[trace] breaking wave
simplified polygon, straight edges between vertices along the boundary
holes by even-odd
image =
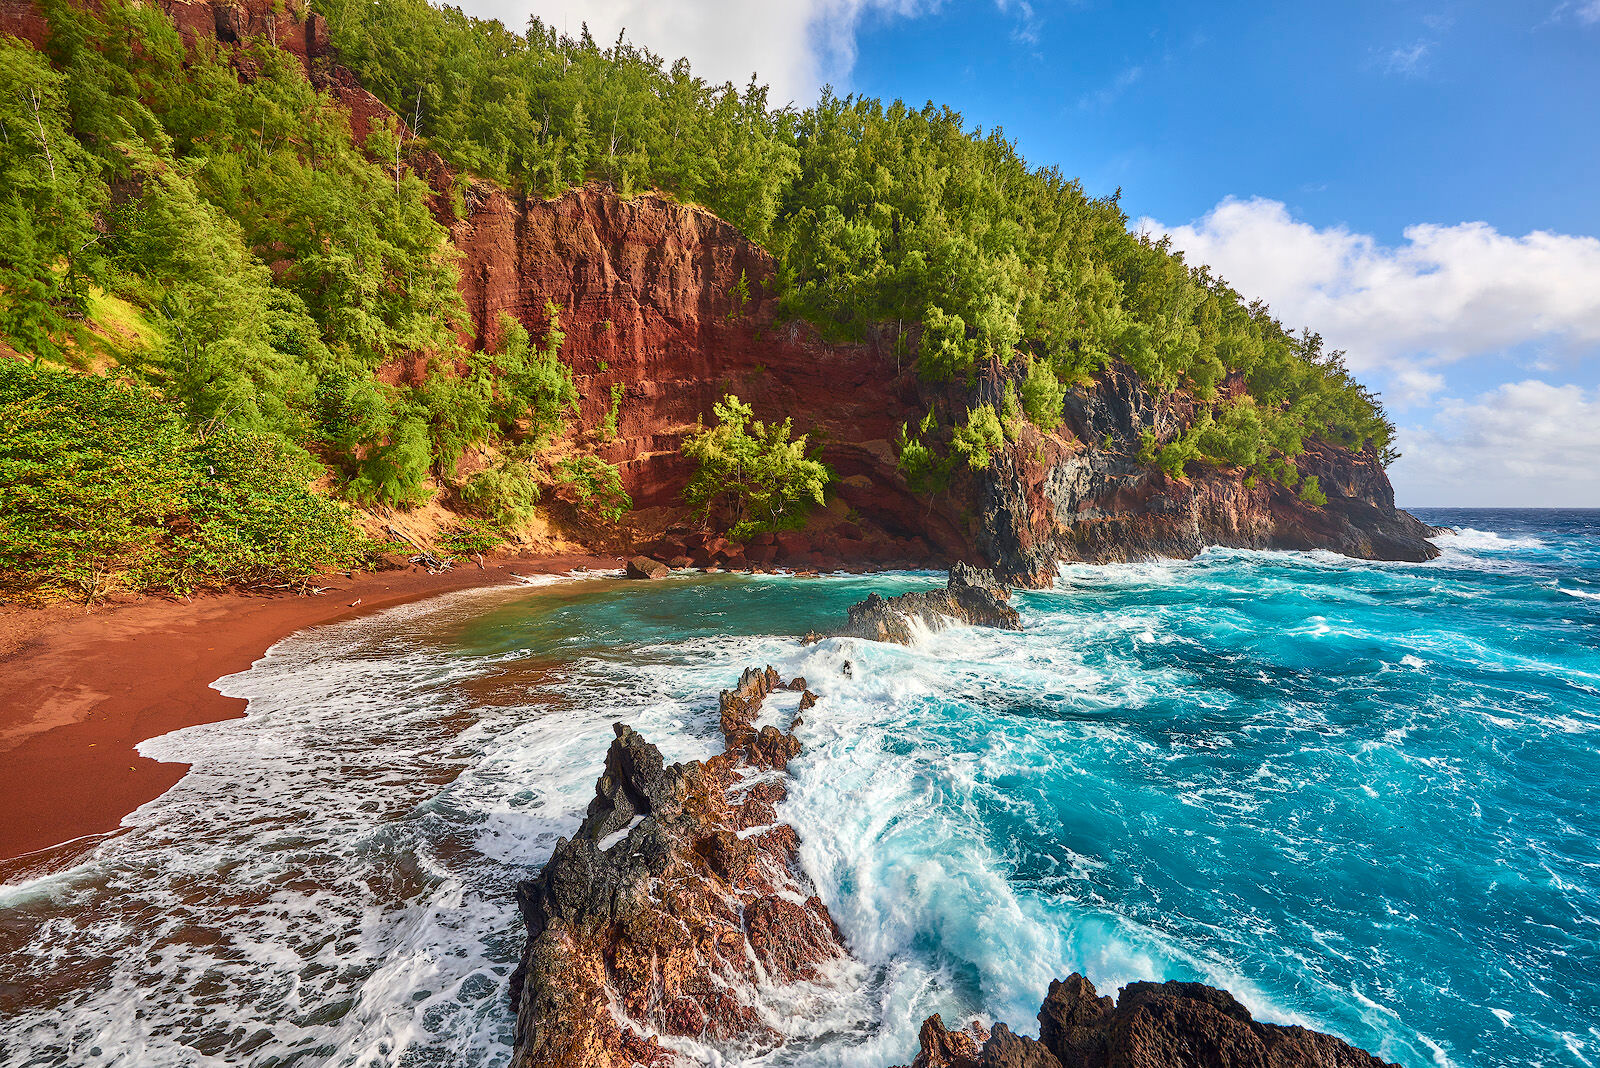
[[[822,699],[800,732],[805,746],[783,814],[802,834],[802,858],[858,960],[774,1003],[797,1041],[752,1062],[735,1051],[682,1046],[706,1062],[873,1066],[907,1062],[922,1017],[1003,1019],[1027,1032],[1048,980],[1079,969],[1104,988],[1137,979],[1193,978],[1228,987],[1262,1017],[1324,1028],[1403,1064],[1587,1066],[1600,1042],[1599,806],[1600,628],[1600,555],[1593,520],[1482,516],[1459,522],[1440,562],[1373,566],[1323,554],[1210,551],[1191,561],[1063,568],[1055,589],[1018,594],[1023,632],[941,629],[905,648],[845,639],[799,644],[871,589],[890,594],[937,584],[939,576],[693,577],[654,583],[572,582],[461,594],[297,635],[218,688],[250,701],[246,718],[185,729],[144,744],[146,755],[192,763],[191,773],[72,869],[0,889],[0,1065],[505,1065],[512,1023],[504,989],[522,938],[510,894],[580,822],[616,720],[629,722],[679,761],[716,748],[715,694],[751,662],[806,676]]]

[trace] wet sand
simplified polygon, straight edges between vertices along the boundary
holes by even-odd
[[[619,567],[615,558],[569,555],[501,558],[431,576],[419,568],[326,579],[327,591],[312,595],[210,594],[190,601],[153,599],[106,607],[0,608],[0,882],[9,870],[54,864],[56,852],[69,855],[116,830],[125,815],[167,790],[185,774],[188,765],[162,763],[142,757],[133,749],[139,742],[182,727],[242,716],[246,703],[210,688],[215,679],[247,669],[280,639],[310,626],[348,619],[453,590],[513,583],[518,575]]]

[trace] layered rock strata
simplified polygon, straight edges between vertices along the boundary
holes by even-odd
[[[1208,1068],[1397,1068],[1332,1036],[1304,1028],[1257,1022],[1243,1005],[1225,991],[1197,983],[1134,983],[1122,988],[1117,999],[1098,995],[1090,981],[1075,973],[1064,981],[1054,981],[1038,1015],[1039,1039],[1017,1035],[1001,1022],[990,1032],[975,1022],[963,1031],[948,1031],[938,1014],[926,1019],[919,1034],[920,1048],[911,1068],[1175,1068],[1204,1065]]]
[[[620,1068],[673,1063],[672,1037],[756,1051],[784,1040],[762,1014],[762,993],[773,986],[816,980],[824,966],[847,955],[832,917],[798,866],[798,835],[777,819],[775,807],[786,795],[784,768],[801,747],[793,732],[799,716],[785,729],[756,723],[781,680],[771,668],[746,671],[736,688],[720,694],[720,724],[727,748],[711,759],[667,766],[659,750],[630,728],[619,723],[594,798],[576,835],[560,841],[539,877],[520,883],[515,894],[529,937],[512,982],[517,1068]],[[807,705],[816,701],[801,679],[789,684]]]
[[[861,638],[870,640],[910,644],[919,631],[938,630],[953,623],[1013,630],[1021,630],[1019,613],[1009,604],[1010,590],[989,571],[958,562],[950,570],[946,588],[942,590],[911,592],[887,599],[876,592],[849,608],[847,623],[827,636]],[[809,635],[814,640],[824,635]]]

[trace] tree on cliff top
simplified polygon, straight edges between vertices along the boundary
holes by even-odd
[[[609,179],[624,192],[654,186],[708,206],[772,250],[778,261],[777,293],[783,312],[808,320],[830,338],[861,340],[893,321],[918,345],[918,372],[934,380],[969,377],[983,364],[1026,359],[1032,371],[1034,409],[1051,425],[1049,381],[1081,385],[1116,360],[1132,368],[1154,395],[1183,389],[1209,404],[1223,379],[1235,374],[1263,412],[1261,444],[1291,458],[1311,434],[1390,458],[1392,429],[1373,395],[1303,345],[1259,303],[1250,303],[1204,268],[1194,269],[1166,240],[1130,233],[1118,197],[1094,198],[1056,168],[1031,168],[1002,130],[970,128],[952,108],[831,94],[805,110],[770,109],[762,87],[708,86],[682,60],[671,66],[622,38],[603,49],[586,33],[564,37],[535,18],[522,35],[425,0],[319,0],[341,57],[377,95],[402,113],[420,115],[423,134],[454,165],[521,189],[550,194],[594,176]]]
[[[713,406],[718,425],[700,428],[684,441],[683,452],[698,465],[683,494],[688,505],[707,516],[724,507],[730,517],[729,534],[742,540],[757,532],[800,527],[812,506],[822,504],[831,475],[827,466],[807,453],[807,436],[792,439],[792,420],[786,417],[781,424],[753,420],[753,409],[731,393]]]

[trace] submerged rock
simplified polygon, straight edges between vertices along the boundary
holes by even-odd
[[[1194,1064],[1215,1068],[1395,1068],[1387,1063],[1330,1035],[1295,1026],[1260,1023],[1229,992],[1197,983],[1133,983],[1123,988],[1116,1001],[1100,995],[1086,978],[1077,973],[1053,983],[1038,1015],[1040,1039],[1021,1037],[1000,1022],[977,1049],[967,1031],[947,1032],[938,1014],[927,1018],[919,1035],[920,1049],[912,1068],[1185,1068]]]
[[[1020,616],[1009,603],[1010,590],[989,571],[958,563],[950,569],[947,586],[944,590],[911,592],[887,599],[875,593],[850,608],[846,624],[831,635],[910,644],[916,629],[938,630],[952,622],[1014,630],[1021,630]]]
[[[799,836],[777,820],[776,807],[787,791],[780,772],[801,747],[793,733],[755,724],[766,696],[785,684],[771,667],[746,671],[737,686],[719,697],[726,752],[708,760],[667,766],[659,750],[627,725],[619,724],[585,819],[571,840],[561,839],[540,875],[517,886],[516,897],[529,937],[510,987],[517,1025],[513,1065],[522,1068],[596,1068],[668,1064],[674,1060],[658,1034],[768,1049],[784,1040],[762,1014],[760,984],[817,979],[820,964],[845,956],[838,929],[798,864]]]

